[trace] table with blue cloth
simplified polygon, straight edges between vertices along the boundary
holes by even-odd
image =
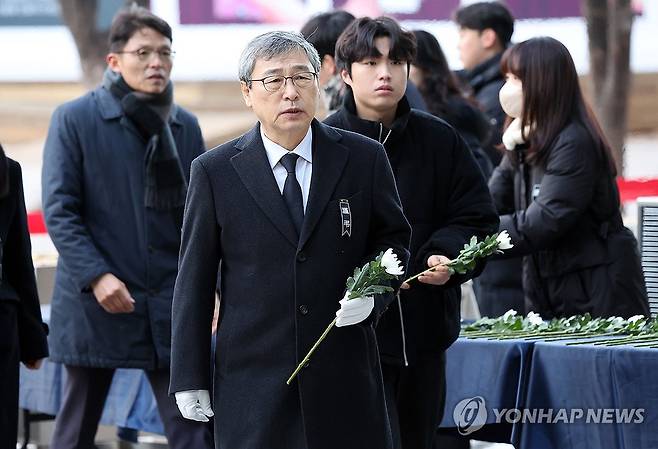
[[[136,429],[159,434],[164,434],[163,427],[152,390],[145,373],[141,370],[131,369],[117,369],[109,392],[101,420],[102,424],[111,425],[131,429]],[[39,370],[28,370],[22,364],[20,374],[19,408],[48,415],[56,415],[63,397],[66,372],[63,365],[51,362],[46,359]],[[41,306],[44,321],[48,323],[50,314],[50,306]]]
[[[629,346],[568,345],[564,342],[537,342],[534,348],[525,402],[527,409],[553,409],[554,417],[557,409],[584,410],[584,417],[571,423],[560,422],[546,423],[526,423],[521,426],[521,448],[597,449],[602,448],[631,449],[658,449],[658,350]],[[589,424],[587,420],[587,409],[592,409]],[[614,409],[606,417],[604,409]],[[616,422],[616,413],[620,414],[620,423]],[[638,414],[637,409],[644,409],[644,413]]]
[[[521,408],[523,405],[534,342],[520,339],[501,340],[473,339],[461,337],[446,352],[446,379],[447,387],[445,412],[439,428],[456,428],[459,420],[457,406],[466,399],[480,397],[488,410],[495,408],[500,409]],[[486,425],[474,433],[473,438],[517,444],[520,436],[518,425],[495,424],[495,415],[489,411],[486,420]]]
[[[605,346],[592,344],[596,339],[588,340],[588,344],[569,345],[568,340],[550,342],[538,340],[469,338],[460,337],[447,352],[447,395],[444,417],[439,427],[442,433],[458,427],[459,416],[453,416],[456,406],[465,399],[481,397],[487,412],[486,425],[467,436],[474,439],[510,443],[521,449],[598,449],[602,448],[655,449],[658,445],[658,350],[629,346]],[[539,415],[534,418],[497,424],[494,409],[513,409],[544,412],[543,422],[537,422]],[[560,409],[565,409],[569,420],[574,410],[582,409],[585,416],[570,423],[556,417]],[[587,422],[588,409],[592,409],[590,419],[600,423]],[[616,414],[620,414],[621,422],[616,424]],[[546,423],[548,413],[552,413],[550,423]],[[623,424],[624,419],[632,421]]]

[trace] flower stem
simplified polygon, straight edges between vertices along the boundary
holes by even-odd
[[[334,326],[336,322],[337,318],[334,319],[325,330],[320,337],[315,343],[310,350],[299,364],[291,375],[286,382],[288,386],[303,367],[310,359],[311,355],[312,355],[323,340],[325,339],[329,332]]]

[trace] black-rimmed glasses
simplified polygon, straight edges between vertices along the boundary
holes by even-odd
[[[294,86],[300,89],[310,88],[318,74],[314,72],[299,72],[290,76],[277,75],[273,75],[258,79],[251,79],[246,81],[253,82],[260,81],[268,92],[277,92],[283,87],[288,79],[290,79]]]

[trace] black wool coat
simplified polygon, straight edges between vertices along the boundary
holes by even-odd
[[[383,142],[393,169],[404,212],[412,227],[411,256],[406,278],[427,269],[427,260],[430,255],[436,254],[454,258],[473,235],[480,239],[497,231],[498,218],[483,175],[471,152],[456,131],[444,121],[424,112],[410,109],[405,97],[399,103],[395,120],[390,130],[385,129],[381,123],[364,120],[357,116],[351,89],[343,105],[337,112],[326,119],[326,123],[339,128],[350,130]],[[380,321],[377,332],[382,358],[389,363],[401,364],[406,361],[411,364],[424,355],[435,355],[446,349],[458,336],[460,324],[460,284],[478,273],[472,272],[463,276],[453,276],[445,286],[433,286],[416,282],[411,289],[400,291],[400,301],[392,304]],[[405,326],[401,325],[400,305]]]
[[[172,340],[171,392],[195,389],[213,390],[210,375],[210,337],[217,269],[221,265],[221,298],[214,380],[214,400],[216,447],[222,449],[334,449],[393,448],[386,409],[374,323],[393,296],[377,296],[374,314],[362,324],[333,329],[308,364],[290,386],[285,384],[288,377],[334,317],[345,290],[345,282],[354,269],[390,247],[407,263],[410,228],[404,217],[389,164],[382,146],[359,135],[331,128],[314,120],[312,124],[312,179],[301,235],[299,239],[268,161],[258,125],[243,136],[213,149],[193,162],[184,219],[179,273],[174,294]],[[347,233],[342,225],[341,200],[349,203],[351,232]]]
[[[527,164],[524,146],[509,152],[494,172],[489,185],[497,207],[501,215],[500,228],[508,230],[515,247],[504,256],[524,256],[524,287],[527,310],[540,313],[543,318],[566,317],[576,314],[589,313],[596,317],[618,316],[627,317],[637,314],[649,315],[647,296],[636,241],[630,230],[623,226],[619,208],[619,195],[614,178],[602,151],[582,124],[572,120],[557,136],[543,164]]]
[[[0,342],[0,344],[19,344],[21,361],[29,361],[48,357],[47,327],[42,321],[31,251],[31,246],[24,199],[21,169],[18,163],[6,157],[0,148],[0,169],[7,169],[5,175],[8,176],[8,190],[4,196],[0,197],[0,264],[2,268],[0,275],[0,300],[16,303],[17,309],[19,338],[19,342]]]

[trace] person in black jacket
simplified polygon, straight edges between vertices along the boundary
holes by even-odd
[[[444,121],[424,112],[411,109],[404,95],[409,66],[415,57],[415,40],[413,34],[403,30],[393,19],[383,17],[375,19],[362,18],[352,23],[337,41],[336,59],[344,81],[349,86],[342,107],[325,121],[329,125],[363,134],[382,143],[391,163],[405,214],[412,227],[408,276],[426,270],[428,266],[438,269],[407,286],[380,320],[377,330],[388,409],[397,446],[407,449],[425,449],[431,447],[436,428],[441,419],[445,397],[445,350],[458,336],[460,325],[460,284],[476,273],[453,277],[442,264],[455,257],[473,235],[480,239],[496,230],[498,221],[484,178],[470,151],[456,131]]]
[[[460,59],[465,69],[460,74],[473,91],[473,95],[489,118],[492,131],[489,143],[485,148],[495,167],[500,162],[501,156],[496,147],[500,142],[505,116],[498,99],[498,92],[504,81],[499,66],[502,53],[509,45],[514,29],[514,19],[507,7],[498,1],[469,4],[459,9],[455,14],[455,21],[459,27],[459,40],[458,47]]]
[[[447,61],[439,43],[433,35],[423,30],[413,30],[417,45],[417,53],[409,71],[409,79],[417,85],[428,107],[427,111],[436,116],[443,119],[455,128],[471,150],[486,179],[490,177],[493,170],[493,164],[482,147],[489,137],[490,126],[486,116],[479,110],[474,102],[463,93],[454,74],[449,68]]]
[[[509,49],[503,57],[501,66],[508,79],[500,92],[501,105],[509,116],[514,118],[503,135],[503,142],[509,151],[490,179],[490,188],[500,215],[500,228],[508,230],[515,247],[504,256],[524,256],[524,287],[528,309],[540,313],[543,318],[564,317],[587,312],[596,317],[649,315],[646,290],[635,238],[622,224],[619,195],[615,181],[616,171],[610,148],[595,118],[583,99],[573,61],[565,46],[553,38],[543,37],[530,39]]]
[[[24,200],[21,169],[18,163],[6,157],[3,149],[0,144],[0,380],[0,448],[16,448],[18,417],[19,363],[23,362],[28,369],[38,369],[43,358],[48,357],[47,327],[42,320],[31,253],[31,246]]]

